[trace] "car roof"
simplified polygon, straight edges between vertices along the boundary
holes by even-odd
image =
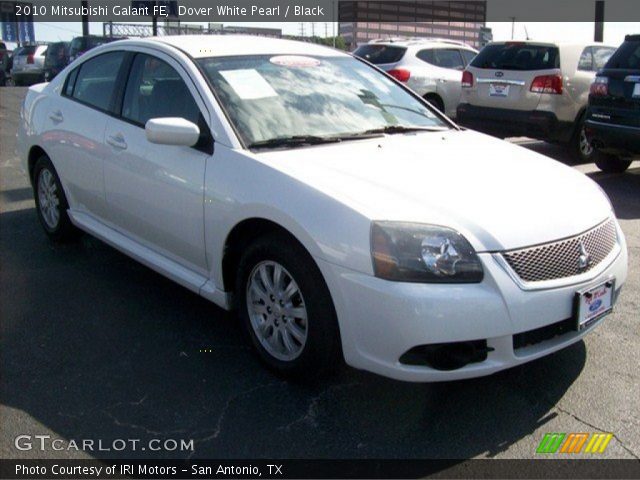
[[[369,45],[379,45],[394,46],[410,48],[410,47],[421,48],[429,47],[433,48],[437,47],[448,48],[458,48],[477,51],[474,47],[463,42],[448,39],[432,38],[417,38],[413,39],[400,38],[396,39],[381,39],[373,40],[360,46]]]
[[[141,39],[121,40],[110,45],[151,45],[163,44],[170,45],[181,50],[194,58],[243,55],[280,54],[312,55],[319,56],[348,56],[348,54],[332,48],[311,43],[274,38],[246,35],[192,35],[166,36]]]
[[[565,42],[529,40],[506,40],[504,41],[491,41],[488,45],[520,44],[525,44],[547,46],[555,46],[563,49],[578,48],[584,48],[590,46],[601,46],[609,48],[618,48],[614,46],[595,41],[573,42]]]

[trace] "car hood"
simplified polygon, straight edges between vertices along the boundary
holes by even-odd
[[[575,235],[592,228],[612,214],[608,199],[595,182],[576,170],[527,149],[471,131],[452,131],[394,135],[377,138],[288,150],[270,151],[254,155],[256,159],[334,198],[370,219],[425,223],[448,226],[462,232],[478,251],[494,251],[534,245]],[[308,212],[315,216],[321,212]]]

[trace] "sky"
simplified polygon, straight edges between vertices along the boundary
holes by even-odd
[[[527,33],[530,39],[552,41],[589,41],[593,40],[594,28],[593,22],[516,22],[513,26],[515,39],[527,39]],[[35,28],[36,38],[43,41],[69,40],[74,37],[81,34],[81,24],[70,22],[36,22]],[[605,22],[604,33],[604,43],[616,46],[622,43],[625,34],[634,33],[640,33],[640,22]],[[300,23],[286,22],[230,22],[224,24],[231,26],[258,26],[282,29],[285,34],[299,35],[301,30]],[[502,40],[511,39],[512,29],[512,22],[487,22],[487,26],[493,29],[494,40]],[[102,23],[91,22],[90,29],[91,34],[102,35]],[[325,23],[315,23],[315,31],[317,35],[324,36],[325,28]],[[312,30],[311,23],[305,23],[305,32],[308,36]],[[337,28],[336,24],[328,24],[328,32],[331,36],[333,28]]]

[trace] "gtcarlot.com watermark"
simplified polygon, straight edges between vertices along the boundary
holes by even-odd
[[[176,439],[152,439],[144,441],[132,438],[107,440],[99,439],[73,439],[65,440],[58,438],[53,438],[49,435],[25,435],[15,436],[14,445],[17,450],[24,451],[69,451],[102,452],[143,451],[170,452],[179,451],[190,452],[194,451],[194,440]]]

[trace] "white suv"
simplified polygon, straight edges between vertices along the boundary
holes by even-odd
[[[457,119],[459,123],[470,128],[503,137],[512,136],[525,136],[568,145],[580,161],[590,161],[594,151],[585,134],[584,124],[590,86],[598,69],[602,68],[616,48],[596,43],[562,44],[531,41],[490,42],[474,59],[463,74],[461,102],[457,111]]]
[[[478,52],[466,44],[450,40],[438,39],[388,39],[384,40],[375,40],[359,47],[354,51],[355,55],[376,65],[406,85],[428,101],[439,110],[452,118],[456,116],[456,108],[460,100],[462,72]]]

